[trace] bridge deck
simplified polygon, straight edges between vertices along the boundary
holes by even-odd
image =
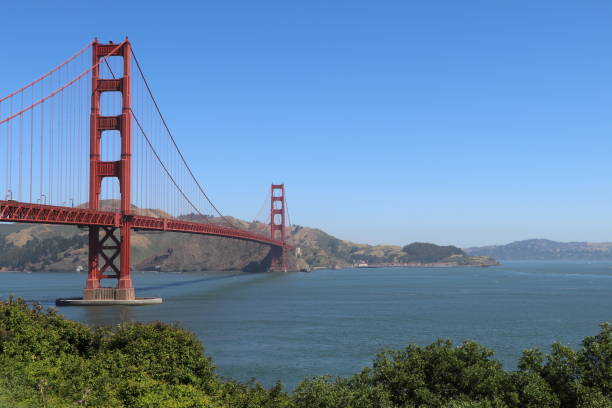
[[[0,200],[0,222],[12,222],[90,226],[102,226],[119,227],[123,224],[129,224],[133,229],[188,233],[217,236],[261,243],[277,247],[282,247],[282,242],[256,233],[233,228],[224,227],[212,224],[200,223],[172,219],[149,217],[137,215],[129,215],[122,218],[122,214],[118,212],[90,210],[91,209],[24,203],[10,200],[8,201]]]

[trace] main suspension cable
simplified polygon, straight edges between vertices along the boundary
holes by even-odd
[[[192,202],[183,191],[169,171],[159,155],[153,145],[140,122],[137,117],[134,111],[130,107],[130,111],[137,125],[148,144],[151,150],[166,173],[174,185],[181,194],[185,199],[198,214],[204,218],[207,223],[209,223],[208,219]],[[115,73],[107,61],[105,61],[107,67],[112,75],[113,79],[116,79]]]
[[[100,64],[103,61],[99,61],[93,65],[71,81],[66,84],[50,94],[27,107],[12,115],[2,120],[0,120],[0,124],[7,122],[18,116],[42,103],[51,98],[76,82],[82,78]],[[103,57],[104,61],[111,55],[121,47],[125,41],[123,41],[105,57]]]
[[[228,219],[223,215],[208,196],[201,185],[198,181],[179,148],[159,107],[143,72],[132,46],[131,53],[147,90],[166,130],[170,138],[182,161],[196,185],[211,206],[221,218],[234,228],[238,228]]]
[[[88,49],[93,43],[92,41],[71,57],[67,60],[50,71],[44,75],[5,97],[0,99],[0,103],[7,99],[25,90],[34,85],[55,72],[80,55]]]
[[[207,217],[199,211],[199,210],[190,200],[179,186],[173,177],[170,173],[158,154],[156,150],[153,146],[149,138],[131,108],[129,108],[135,121],[140,130],[156,158],[166,173],[177,189],[194,210],[208,222]]]

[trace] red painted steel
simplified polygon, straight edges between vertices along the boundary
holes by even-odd
[[[77,208],[25,203],[10,200],[6,201],[0,200],[0,222],[12,222],[58,224],[67,225],[118,228],[125,222],[120,212],[103,211],[84,208]],[[135,215],[126,216],[133,229],[142,230],[165,231],[209,235],[255,242],[268,245],[278,249],[283,248],[283,242],[261,234],[211,224],[207,224],[163,218],[158,218]]]
[[[271,234],[267,236],[231,227],[224,227],[209,223],[199,223],[167,218],[156,218],[132,214],[131,196],[132,121],[130,75],[131,45],[127,39],[119,44],[101,44],[94,40],[91,44],[93,65],[66,84],[35,102],[33,91],[31,105],[0,121],[1,125],[45,102],[91,72],[92,82],[90,124],[90,171],[88,208],[79,208],[18,202],[13,200],[0,200],[0,222],[16,222],[73,225],[89,228],[89,268],[84,298],[98,299],[111,293],[111,289],[101,291],[100,279],[108,278],[118,279],[113,296],[117,299],[131,299],[135,297],[130,274],[130,243],[132,230],[149,230],[201,234],[255,242],[271,246],[271,269],[287,270],[286,261],[286,249],[291,247],[286,243],[285,214],[285,184],[271,185]],[[119,182],[121,199],[120,211],[102,211],[100,204],[102,182],[105,177],[115,177]],[[122,155],[115,161],[101,161],[101,143],[106,131],[119,131]],[[100,116],[100,102],[103,92],[120,92],[122,96],[122,110],[119,116]],[[100,63],[105,62],[109,56],[121,57],[123,61],[123,76],[119,78],[100,78]],[[173,138],[169,132],[173,143],[199,189],[217,212],[185,161]],[[18,91],[22,91],[54,72],[83,52],[81,49],[76,55],[41,78]],[[168,131],[165,121],[162,116],[162,122]],[[41,181],[43,168],[41,163]],[[151,94],[156,108],[157,104]]]
[[[67,83],[63,86],[50,93],[37,101],[0,121],[0,124],[6,123],[32,109],[50,99],[72,85],[78,81],[90,72],[97,70],[99,65],[102,61],[99,61],[87,70],[83,72],[79,75]],[[117,45],[117,49],[123,45],[122,43]]]
[[[118,226],[120,221],[117,213],[101,211],[97,211],[81,208],[77,208],[25,203],[10,200],[8,201],[0,201],[0,221],[5,222],[13,222],[36,223],[93,226]]]
[[[280,248],[273,250],[272,256],[271,269],[274,270],[278,270],[287,271],[286,260],[286,248],[285,209],[285,195],[284,184],[277,185],[273,184],[271,186],[271,219],[270,221],[271,237],[275,241],[280,234],[280,242],[282,243]]]
[[[105,236],[100,239],[100,228],[92,225],[89,232],[89,273],[86,285],[85,297],[96,297],[95,290],[100,288],[100,279],[108,276],[101,275],[110,266],[116,273],[115,277],[118,279],[116,297],[120,299],[134,299],[130,270],[130,256],[131,222],[130,214],[131,202],[131,146],[132,142],[131,125],[130,66],[130,44],[127,39],[119,46],[112,44],[101,44],[94,40],[92,46],[92,94],[90,122],[90,178],[89,209],[99,211],[102,180],[106,177],[116,177],[120,183],[121,206],[121,219],[118,240],[115,235],[115,230],[104,230]],[[100,160],[101,142],[104,132],[110,130],[119,130],[121,143],[121,159],[114,162],[104,162]],[[110,80],[99,78],[99,61],[109,56],[121,56],[123,60],[123,78]],[[112,92],[122,93],[122,112],[120,116],[100,116],[100,99],[103,92]],[[104,242],[110,238],[118,244],[112,247],[105,247]],[[105,264],[100,268],[100,258],[104,258]],[[118,256],[120,266],[116,267],[115,260]],[[109,250],[114,251],[110,258],[108,255]]]
[[[234,228],[224,227],[208,223],[207,224],[170,219],[139,216],[132,216],[131,224],[134,229],[179,232],[207,235],[211,235],[260,243],[280,248],[283,246],[283,242],[265,236],[260,234]]]
[[[93,43],[93,41],[84,47],[71,57],[42,76],[10,94],[5,97],[0,98],[0,102],[6,100],[31,87],[49,76],[60,69],[80,55],[86,51]]]

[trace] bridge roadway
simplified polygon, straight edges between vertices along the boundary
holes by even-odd
[[[136,230],[146,230],[175,232],[217,236],[260,243],[276,247],[282,248],[282,242],[260,234],[233,228],[224,227],[208,223],[200,223],[171,219],[150,217],[138,215],[130,215],[124,216],[118,212],[92,210],[84,208],[67,207],[27,203],[10,200],[0,200],[0,222],[10,222],[88,226],[102,226],[118,228],[125,224]]]

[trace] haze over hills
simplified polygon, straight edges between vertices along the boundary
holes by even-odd
[[[357,264],[368,265],[402,264],[452,266],[484,266],[495,265],[496,261],[487,257],[468,256],[458,247],[416,243],[404,247],[389,245],[373,245],[358,244],[336,238],[318,229],[292,225],[288,234],[290,244],[300,249],[298,253],[289,250],[288,267],[292,270],[306,270],[317,267],[324,268],[347,267]],[[270,262],[269,247],[261,244],[218,237],[166,232],[134,232],[132,239],[132,266],[138,270],[178,271],[223,270],[261,271],[268,269]],[[0,270],[42,270],[68,271],[87,268],[87,231],[75,227],[34,224],[0,224]],[[260,222],[248,222],[225,216],[235,225],[254,232],[269,235],[269,226]],[[197,221],[202,216],[190,215],[181,218]],[[111,202],[102,202],[102,208],[110,208],[116,204]],[[151,216],[156,216],[157,211],[133,209],[140,212],[145,211]],[[220,222],[219,218],[206,218],[212,222]]]
[[[612,243],[568,242],[558,242],[546,239],[530,239],[528,240],[517,241],[504,245],[497,245],[466,248],[465,252],[471,255],[478,256],[489,256],[501,260],[612,260]]]

